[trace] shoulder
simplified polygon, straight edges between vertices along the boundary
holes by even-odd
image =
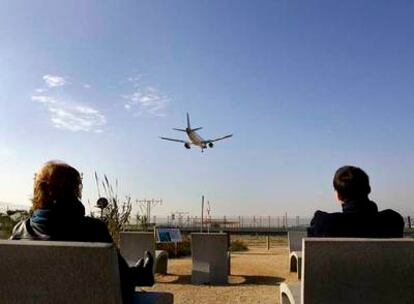
[[[378,216],[380,223],[382,223],[395,226],[399,226],[404,227],[404,220],[402,216],[397,212],[391,209],[388,209],[378,212]]]
[[[336,235],[338,223],[341,226],[339,223],[343,222],[343,214],[338,212],[336,213],[330,213],[319,210],[315,212],[308,229],[308,236],[313,237],[324,237]]]
[[[313,222],[316,223],[321,222],[325,222],[335,220],[341,217],[342,217],[343,214],[339,212],[334,213],[330,213],[323,211],[317,210],[314,214],[311,223]]]
[[[314,213],[314,214],[313,218],[317,218],[324,217],[330,214],[324,211],[318,210]]]
[[[387,210],[380,211],[378,214],[381,216],[386,217],[392,219],[404,221],[403,218],[400,213],[397,212],[391,209],[385,209]]]
[[[395,211],[390,209],[386,209],[378,213],[378,217],[379,221],[378,226],[379,227],[381,231],[381,235],[384,237],[402,237],[404,232],[404,225],[405,225],[403,217],[399,213]]]

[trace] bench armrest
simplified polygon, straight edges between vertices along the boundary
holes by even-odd
[[[281,283],[280,286],[280,303],[283,304],[301,304],[301,282],[294,282],[292,283]]]

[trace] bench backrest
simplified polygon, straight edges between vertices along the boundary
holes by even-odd
[[[330,238],[305,238],[303,242],[302,283],[302,303],[306,304],[345,303],[374,303],[378,304],[387,303],[414,303],[414,239],[364,239]]]
[[[120,232],[120,250],[121,254],[130,265],[134,265],[138,260],[140,258],[144,257],[145,251],[149,251],[155,258],[155,238],[153,232]]]
[[[115,248],[112,244],[102,243],[54,242],[44,241],[0,240],[0,303],[60,303],[64,304],[101,303],[122,304],[120,286],[118,260]]]
[[[301,251],[302,249],[302,239],[308,236],[306,231],[288,231],[288,242],[289,252],[296,251]]]

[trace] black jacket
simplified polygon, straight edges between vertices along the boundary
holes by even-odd
[[[389,209],[378,212],[377,204],[367,199],[363,200],[353,200],[347,201],[342,204],[343,212],[331,213],[320,211],[316,211],[308,229],[308,237],[345,237],[368,238],[398,238],[403,237],[404,221],[401,215],[395,211]]]
[[[113,243],[113,240],[105,224],[101,220],[85,216],[85,210],[81,202],[71,202],[67,204],[58,204],[53,208],[35,210],[29,219],[23,220],[16,224],[11,235],[10,239],[17,240],[21,239],[38,240],[63,241],[84,242],[94,242]],[[130,303],[135,289],[133,282],[133,274],[125,260],[118,251],[118,259],[122,294],[124,303]]]

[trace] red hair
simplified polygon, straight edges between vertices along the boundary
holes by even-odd
[[[66,201],[79,200],[81,197],[82,185],[81,176],[77,170],[64,162],[56,161],[49,161],[42,167],[35,177],[33,197],[32,202],[34,210],[41,208],[46,208],[58,201]]]

